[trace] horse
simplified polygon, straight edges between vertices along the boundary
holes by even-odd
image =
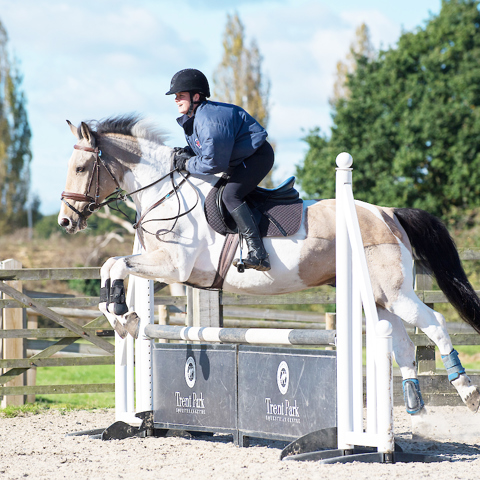
[[[173,168],[173,149],[165,145],[163,136],[157,128],[137,115],[125,115],[98,121],[83,122],[77,127],[67,120],[76,141],[69,163],[58,222],[70,235],[86,228],[89,216],[104,205],[126,198],[124,191],[133,199],[137,210],[136,230],[143,248],[140,254],[109,258],[101,268],[101,290],[99,307],[120,337],[138,336],[138,316],[125,305],[124,279],[130,274],[169,284],[178,283],[209,289],[214,282],[225,238],[208,224],[203,209],[208,194],[219,180],[219,175],[191,175]],[[476,412],[480,403],[480,390],[467,375],[452,345],[444,317],[420,301],[413,290],[413,267],[414,253],[430,270],[437,280],[439,286],[464,320],[480,333],[480,300],[469,282],[461,264],[456,246],[444,224],[428,212],[419,209],[382,207],[356,201],[356,207],[379,318],[389,320],[393,329],[392,338],[394,354],[402,375],[406,409],[412,415],[426,413],[417,378],[414,345],[407,333],[404,323],[420,328],[438,346],[451,383],[469,409]],[[227,269],[222,287],[224,291],[253,295],[268,295],[289,293],[323,285],[335,285],[335,199],[303,201],[299,230],[291,236],[275,236],[263,239],[271,262],[271,271]]]

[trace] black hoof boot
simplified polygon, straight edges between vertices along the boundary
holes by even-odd
[[[110,304],[113,304],[113,312],[111,310],[111,306],[109,306],[109,311],[114,314],[118,316],[122,315],[128,312],[128,308],[126,304],[126,301],[124,285],[124,281],[120,279],[112,281],[110,292]]]

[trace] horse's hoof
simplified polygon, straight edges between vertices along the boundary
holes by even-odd
[[[472,392],[467,395],[464,401],[466,405],[471,411],[475,413],[478,411],[480,404],[480,391],[478,387],[475,387],[475,388]]]
[[[126,320],[125,325],[125,327],[128,332],[133,338],[137,339],[139,334],[139,327],[140,319],[136,313],[132,312],[125,316]]]
[[[128,333],[124,326],[116,319],[115,318],[114,324],[113,326],[116,333],[123,339],[128,335]]]

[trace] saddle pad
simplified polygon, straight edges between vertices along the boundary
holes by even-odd
[[[279,203],[270,198],[262,204],[257,201],[253,204],[248,195],[245,200],[249,205],[256,220],[262,237],[287,236],[294,235],[299,229],[301,225],[303,213],[303,201],[299,198],[287,203],[283,201]],[[205,214],[207,221],[212,228],[218,233],[225,236],[229,233],[237,233],[236,225],[230,215],[225,218],[223,212],[225,209],[219,197],[222,189],[222,185],[219,181],[220,184],[215,185],[211,190],[207,196],[204,207]]]

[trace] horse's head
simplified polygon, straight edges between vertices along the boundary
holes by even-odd
[[[118,185],[110,170],[101,157],[102,153],[98,147],[96,137],[88,125],[84,122],[77,128],[67,120],[71,130],[77,139],[72,155],[69,161],[65,191],[62,194],[62,203],[58,219],[59,225],[72,234],[87,227],[87,218],[96,210],[101,207],[101,202],[109,195],[114,192]]]

